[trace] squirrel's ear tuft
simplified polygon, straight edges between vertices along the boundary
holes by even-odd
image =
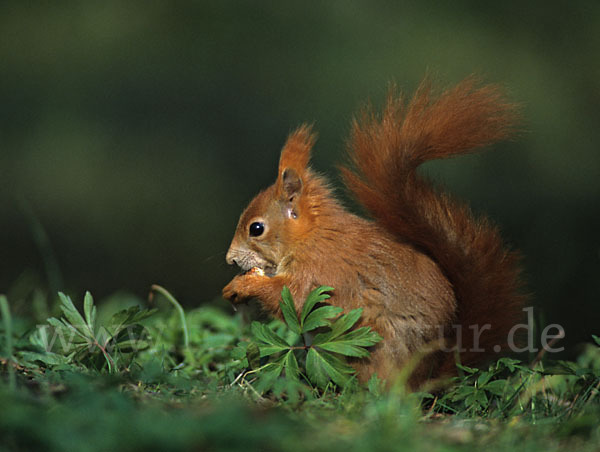
[[[290,134],[284,147],[281,153],[277,183],[281,195],[291,200],[299,195],[302,189],[303,181],[310,158],[310,153],[316,139],[316,135],[312,131],[312,127],[307,125],[303,125]]]
[[[312,127],[307,125],[303,125],[290,134],[282,150],[279,165],[279,172],[278,177],[281,178],[285,169],[292,168],[301,176],[304,172],[310,159],[310,153],[316,139],[316,135],[312,131]]]

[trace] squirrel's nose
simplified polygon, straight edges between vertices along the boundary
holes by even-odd
[[[232,251],[231,249],[227,252],[226,256],[226,260],[227,264],[232,265],[237,265],[237,261],[235,259],[235,255]]]

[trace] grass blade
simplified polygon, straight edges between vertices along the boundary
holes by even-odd
[[[12,320],[9,305],[6,296],[0,294],[0,311],[3,320],[6,339],[6,348],[7,364],[9,375],[9,386],[12,391],[16,388],[16,376],[13,361],[12,325]]]

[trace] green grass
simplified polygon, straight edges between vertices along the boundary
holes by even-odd
[[[265,385],[263,375],[279,361],[269,342],[272,333],[289,342],[294,333],[278,320],[252,329],[214,303],[185,312],[175,298],[162,288],[154,288],[153,306],[132,296],[120,295],[96,304],[88,293],[81,304],[64,295],[47,301],[38,291],[13,299],[0,298],[0,450],[238,450],[357,451],[370,450],[459,451],[481,448],[512,451],[597,450],[600,445],[600,343],[595,336],[576,362],[539,361],[533,369],[526,363],[504,358],[484,369],[462,368],[462,374],[450,385],[434,393],[408,394],[399,383],[387,391],[375,377],[365,387],[350,379],[337,382],[305,375],[309,364],[303,354],[310,347],[289,345],[281,354],[297,357],[297,378],[287,378],[284,365]],[[343,348],[363,354],[347,340]],[[55,314],[49,320],[44,313]]]

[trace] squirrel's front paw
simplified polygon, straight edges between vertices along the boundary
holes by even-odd
[[[236,278],[235,278],[231,281],[223,288],[222,293],[223,298],[232,302],[233,303],[237,303],[238,301],[238,293],[237,289]]]
[[[224,298],[234,303],[241,303],[247,301],[255,296],[252,293],[252,288],[256,278],[265,277],[257,272],[253,271],[246,274],[237,276],[228,284],[223,289],[222,294]]]

